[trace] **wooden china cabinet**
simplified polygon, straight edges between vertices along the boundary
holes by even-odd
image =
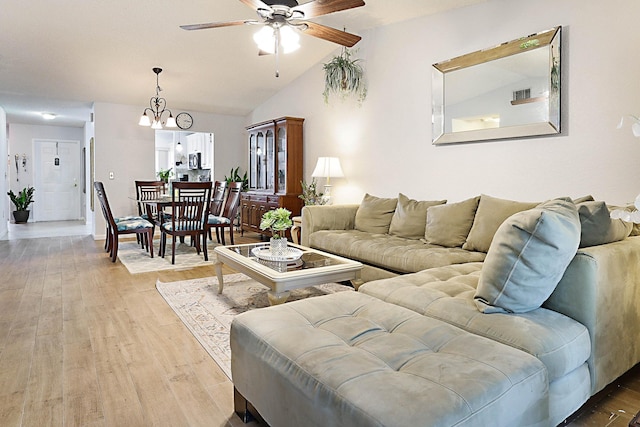
[[[302,193],[301,182],[303,175],[303,118],[284,117],[256,124],[247,127],[249,151],[248,173],[249,189],[241,194],[241,225],[242,231],[250,231],[265,234],[269,233],[259,229],[259,225],[263,214],[269,210],[284,207],[292,212],[291,218],[300,215],[303,202],[298,196]]]

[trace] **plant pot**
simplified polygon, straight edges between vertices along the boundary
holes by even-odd
[[[285,257],[288,251],[287,246],[287,238],[278,238],[270,237],[270,245],[271,255],[277,257]]]
[[[15,223],[19,224],[23,223],[27,223],[29,217],[30,211],[28,210],[23,210],[21,211],[13,211],[13,215],[14,217]]]

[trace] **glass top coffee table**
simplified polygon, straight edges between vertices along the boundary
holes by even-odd
[[[317,250],[289,243],[288,246],[299,250],[303,253],[299,259],[287,261],[273,261],[256,257],[256,253],[268,248],[269,243],[258,243],[215,247],[214,252],[217,258],[215,265],[219,285],[218,294],[222,293],[224,287],[222,269],[222,263],[269,287],[268,297],[271,305],[284,303],[287,299],[291,290],[327,283],[345,281],[350,281],[357,286],[360,282],[361,263]]]

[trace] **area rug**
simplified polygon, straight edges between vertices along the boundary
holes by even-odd
[[[222,295],[218,294],[218,279],[213,277],[165,283],[157,281],[156,288],[169,305],[224,372],[231,380],[229,334],[231,322],[236,315],[247,311],[269,306],[267,294],[269,288],[257,282],[245,275],[239,274],[224,275],[224,289]],[[334,283],[330,283],[291,291],[288,301],[323,295],[343,291],[354,291],[351,287]]]
[[[175,264],[171,264],[171,241],[169,237],[167,244],[167,253],[164,258],[158,256],[159,240],[154,240],[154,258],[150,257],[148,252],[142,248],[136,241],[128,241],[120,242],[118,253],[118,258],[131,274],[145,273],[154,271],[183,269],[209,265],[212,265],[213,248],[218,245],[213,243],[208,243],[209,261],[205,261],[202,252],[198,255],[195,248],[191,246],[188,242],[182,243],[176,242],[176,251]]]

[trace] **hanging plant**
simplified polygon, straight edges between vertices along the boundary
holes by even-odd
[[[340,55],[336,56],[329,62],[324,64],[325,78],[325,90],[323,94],[326,103],[328,103],[329,96],[333,94],[343,100],[352,95],[356,96],[357,102],[360,104],[364,101],[367,95],[367,86],[364,77],[364,71],[360,63],[361,59],[352,59],[350,51],[345,47],[343,47]]]

